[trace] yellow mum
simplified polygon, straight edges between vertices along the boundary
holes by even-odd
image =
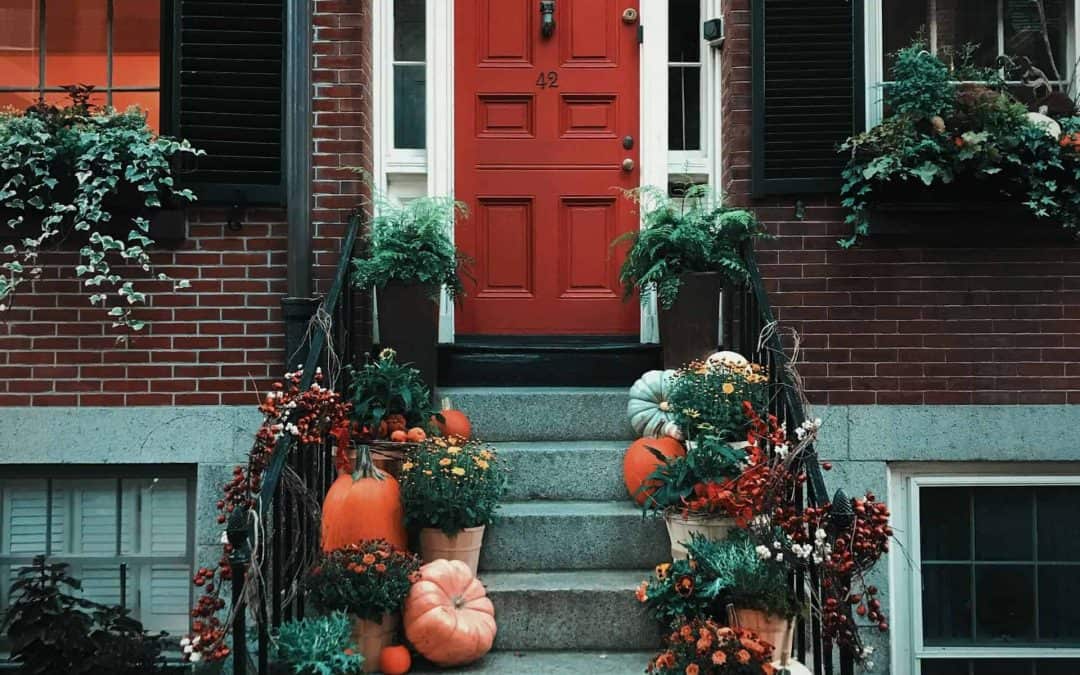
[[[485,449],[481,450],[479,454],[482,459],[487,460],[491,460],[494,454],[489,450]]]
[[[439,460],[439,465],[442,466],[446,466],[450,465],[453,461],[449,458],[445,457]]]
[[[489,463],[482,459],[478,458],[474,460],[476,465],[481,469],[485,470],[489,468]]]
[[[411,462],[404,462],[402,465],[402,470],[404,471],[408,471],[412,469],[415,465]]]
[[[735,386],[730,382],[725,382],[722,386],[722,390],[724,394],[728,394],[728,395],[732,394],[735,390]]]
[[[452,446],[447,449],[447,454],[452,455],[456,455],[460,453],[462,449],[456,446]]]
[[[464,476],[466,472],[464,468],[460,467],[454,467],[451,471],[454,475],[459,476]]]

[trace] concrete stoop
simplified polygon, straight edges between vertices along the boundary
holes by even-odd
[[[447,388],[438,392],[470,415],[476,437],[489,441],[499,450],[510,471],[511,488],[494,524],[486,533],[479,575],[495,605],[498,631],[494,652],[481,662],[453,673],[630,675],[643,672],[659,643],[660,631],[635,600],[634,589],[670,551],[662,519],[643,518],[641,510],[628,499],[622,477],[622,457],[632,435],[626,419],[627,390],[622,388]]]

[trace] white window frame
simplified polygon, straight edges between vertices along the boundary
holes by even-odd
[[[889,557],[889,580],[890,613],[892,617],[891,654],[891,672],[921,675],[920,659],[941,658],[973,659],[984,658],[1080,658],[1080,648],[1026,647],[930,647],[923,644],[922,627],[921,566],[919,489],[925,486],[948,487],[971,487],[988,486],[1011,487],[1080,486],[1080,476],[1076,464],[1048,463],[1036,465],[954,463],[916,463],[889,467],[889,499],[896,542]]]
[[[422,174],[428,172],[428,149],[430,145],[430,115],[427,116],[428,128],[425,149],[395,148],[394,129],[394,65],[425,65],[427,76],[426,108],[432,109],[431,85],[431,64],[432,60],[431,39],[433,24],[431,20],[432,8],[430,0],[425,3],[425,62],[397,61],[393,52],[394,42],[394,0],[385,1],[372,3],[373,13],[373,76],[372,86],[375,103],[373,112],[376,118],[374,126],[380,133],[376,134],[377,150],[375,161],[375,173],[378,185],[385,191],[387,174]]]
[[[865,81],[865,97],[866,128],[879,124],[883,117],[883,97],[882,86],[888,75],[885,71],[883,48],[883,21],[882,0],[866,0],[864,5]],[[1064,64],[1059,64],[1059,68],[1065,67],[1073,70],[1064,76],[1067,81],[1071,79],[1074,92],[1077,86],[1080,68],[1075,68],[1080,42],[1080,0],[1074,0],[1068,7],[1070,14],[1067,20],[1071,23]],[[999,22],[998,34],[999,46],[1004,40],[1003,29]],[[997,0],[1000,14],[1000,8],[1003,0]]]
[[[700,0],[698,28],[700,45],[699,60],[695,62],[678,62],[668,61],[669,56],[666,48],[663,56],[668,74],[675,66],[700,66],[699,89],[700,119],[700,150],[667,150],[667,173],[671,176],[705,176],[710,182],[715,171],[710,157],[718,154],[718,148],[713,147],[719,140],[718,132],[719,88],[717,80],[719,72],[718,51],[705,41],[702,33],[704,21],[721,16],[718,0]],[[652,38],[653,26],[649,25],[646,31],[647,41]],[[663,101],[668,101],[668,94],[665,90]]]

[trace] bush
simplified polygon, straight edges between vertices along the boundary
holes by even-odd
[[[351,636],[352,622],[344,612],[334,612],[329,615],[284,622],[275,632],[272,642],[275,662],[287,667],[296,675],[348,675],[360,672],[364,660]]]

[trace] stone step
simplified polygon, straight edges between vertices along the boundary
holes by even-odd
[[[460,668],[443,669],[427,664],[420,665],[413,672],[446,672],[461,675],[583,675],[631,675],[643,673],[648,662],[656,653],[650,652],[561,651],[528,651],[504,652],[494,651],[477,663]]]
[[[629,498],[622,475],[622,460],[629,442],[627,441],[543,441],[520,443],[500,443],[496,446],[510,471],[509,500],[623,500]]]
[[[495,648],[502,651],[527,650],[644,650],[658,646],[660,632],[656,623],[645,612],[634,596],[634,590],[650,572],[631,570],[627,571],[579,571],[484,573],[480,575],[495,606],[498,629]]]
[[[486,531],[480,563],[480,571],[525,571],[587,569],[642,569],[651,568],[669,555],[669,545],[663,520],[659,518],[643,518],[639,506],[628,500],[619,502],[570,501],[506,502],[498,512],[496,523]]]
[[[450,398],[454,407],[466,413],[471,420],[475,437],[488,441],[561,441],[590,439],[611,440],[631,439],[632,433],[627,417],[628,388],[614,387],[449,387],[439,389],[438,398]]]

